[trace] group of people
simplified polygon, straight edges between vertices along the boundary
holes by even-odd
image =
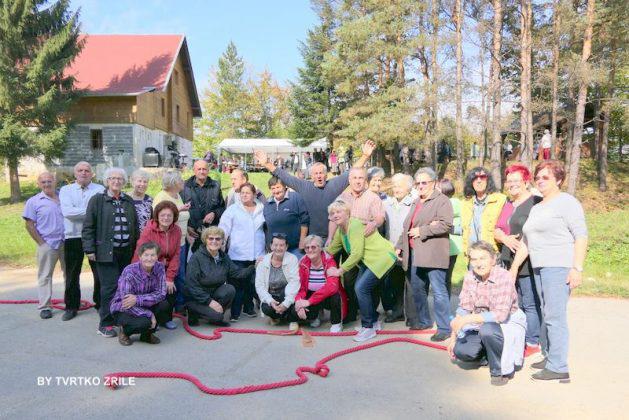
[[[399,173],[391,177],[391,196],[383,192],[384,171],[378,167],[364,168],[376,145],[369,140],[351,169],[330,179],[324,162],[313,163],[308,181],[274,165],[263,151],[254,151],[255,159],[271,173],[268,198],[248,180],[247,173],[239,168],[231,172],[232,187],[224,200],[219,183],[208,176],[208,162],[195,161],[193,176],[184,181],[178,171],[164,173],[162,190],[153,199],[146,194],[149,176],[141,170],[131,174],[132,192],[123,192],[128,177],[121,168],[109,168],[104,175],[105,186],[94,183],[90,164],[81,161],[74,166],[75,183],[63,186],[57,196],[54,175],[46,172],[37,179],[41,192],[27,201],[24,212],[27,229],[37,243],[39,306],[41,318],[51,318],[52,273],[57,260],[65,267],[65,322],[76,317],[81,298],[79,278],[84,255],[88,258],[94,277],[94,302],[99,312],[98,333],[106,337],[117,337],[121,345],[132,345],[131,335],[139,334],[141,341],[157,344],[157,326],[174,330],[173,312],[186,314],[190,326],[202,321],[223,327],[239,321],[240,316],[258,317],[257,308],[272,324],[287,323],[292,330],[304,323],[316,328],[322,324],[328,309],[332,333],[361,318],[354,341],[372,340],[385,323],[405,320],[410,330],[436,329],[431,341],[449,341],[448,352],[457,362],[489,364],[492,385],[505,385],[523,363],[523,356],[541,351],[544,358],[535,364],[535,379],[569,381],[566,307],[571,288],[579,286],[587,245],[587,230],[581,203],[559,189],[566,175],[560,162],[542,161],[531,174],[526,166],[515,164],[506,169],[505,195],[498,191],[488,171],[480,166],[471,170],[464,181],[463,201],[456,198],[452,181],[438,178],[432,168],[420,168],[413,177]],[[459,254],[466,256],[469,270],[465,275],[456,312],[451,310],[452,273]],[[434,296],[433,317],[427,299],[431,288]]]

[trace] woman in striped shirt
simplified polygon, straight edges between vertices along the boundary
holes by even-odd
[[[347,295],[337,276],[330,276],[326,274],[327,269],[337,266],[332,256],[323,251],[323,239],[316,235],[309,235],[304,240],[305,244],[304,248],[306,255],[300,260],[299,272],[301,287],[296,297],[295,310],[300,319],[312,321],[311,326],[318,316],[320,309],[329,309],[331,324],[330,332],[342,332],[342,320],[347,312]]]

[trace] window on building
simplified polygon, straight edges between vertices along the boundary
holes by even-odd
[[[176,122],[179,123],[180,121],[180,106],[178,105],[176,105]]]
[[[103,146],[103,134],[102,129],[91,129],[90,132],[91,142],[91,146],[92,150],[101,150],[102,152]]]
[[[165,101],[165,99],[163,98],[161,98],[161,116],[164,117],[166,116]]]
[[[176,85],[180,84],[179,83],[179,73],[176,69],[174,72],[174,80]]]

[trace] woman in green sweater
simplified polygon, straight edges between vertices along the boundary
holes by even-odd
[[[338,227],[326,251],[333,255],[344,249],[348,257],[339,268],[333,267],[329,268],[327,272],[329,276],[341,277],[346,272],[358,265],[359,269],[358,279],[355,284],[355,289],[361,316],[362,327],[354,338],[355,341],[361,342],[375,337],[377,332],[381,327],[372,296],[372,291],[376,284],[387,275],[397,260],[393,245],[377,232],[365,237],[365,225],[358,219],[350,217],[351,207],[345,202],[341,200],[335,200],[328,208],[330,219]]]

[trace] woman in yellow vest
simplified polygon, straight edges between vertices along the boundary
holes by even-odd
[[[466,256],[469,245],[481,240],[485,241],[493,245],[496,251],[499,250],[494,239],[494,230],[503,206],[506,200],[506,196],[498,191],[495,184],[488,170],[482,167],[477,167],[469,171],[465,179],[464,190],[465,199],[462,203],[461,210],[462,240],[462,247]]]

